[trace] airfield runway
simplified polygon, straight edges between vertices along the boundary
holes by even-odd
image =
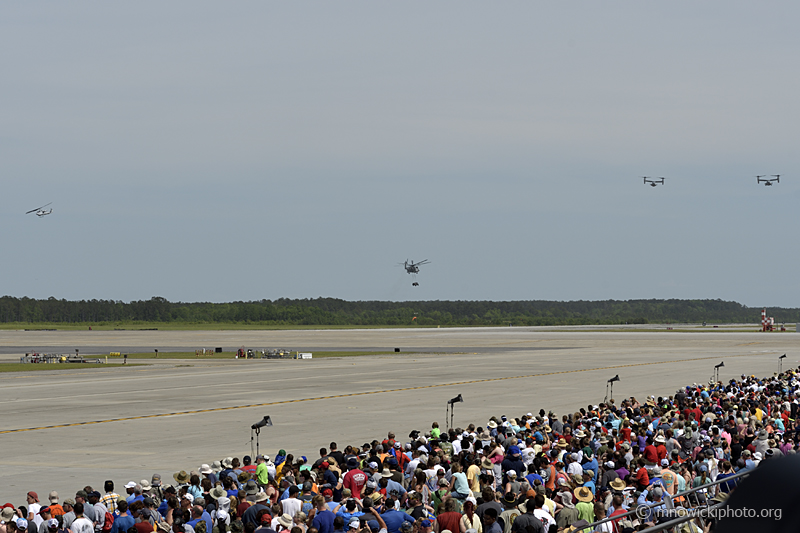
[[[545,331],[534,328],[460,328],[444,329],[229,331],[0,332],[0,359],[10,362],[26,351],[46,352],[67,347],[65,354],[78,348],[82,354],[126,350],[143,352],[218,347],[288,348],[306,351],[362,349],[380,351],[403,350],[399,354],[301,360],[145,360],[146,366],[0,374],[0,440],[2,444],[0,500],[22,505],[26,491],[35,490],[42,496],[55,489],[65,498],[87,484],[101,490],[105,479],[114,479],[119,493],[128,480],[148,479],[157,471],[168,481],[177,470],[196,470],[202,463],[251,453],[251,425],[269,414],[275,425],[260,432],[261,451],[273,455],[280,448],[315,460],[318,448],[335,439],[340,445],[361,444],[392,431],[405,438],[412,429],[427,430],[434,419],[444,428],[446,401],[461,393],[465,403],[455,405],[455,425],[485,424],[490,415],[516,416],[543,408],[562,414],[603,400],[608,379],[619,373],[614,397],[672,394],[681,385],[709,380],[715,365],[724,360],[719,377],[724,380],[746,374],[767,375],[778,370],[778,356],[787,352],[783,367],[798,366],[800,335],[793,333],[682,333]]]

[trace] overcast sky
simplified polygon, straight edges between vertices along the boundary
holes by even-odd
[[[756,306],[800,307],[798,127],[800,120],[800,43],[796,28],[800,7],[794,2],[726,2],[700,2],[261,2],[7,2],[0,6],[0,294],[45,298],[133,300],[161,296],[173,301],[215,301],[331,297],[353,300],[583,300],[649,298],[719,298]],[[398,261],[430,259],[414,286]],[[779,186],[756,185],[755,174],[783,174]],[[41,218],[24,212],[51,201],[54,214]],[[665,187],[643,185],[642,175],[667,176]]]

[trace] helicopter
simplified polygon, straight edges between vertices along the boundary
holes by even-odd
[[[52,202],[45,204],[45,205],[29,211],[24,214],[26,214],[35,213],[37,216],[42,217],[46,215],[48,215],[52,213],[53,209],[51,208],[45,212],[44,208],[52,204]]]
[[[426,259],[416,263],[412,260],[410,261],[406,260],[403,265],[407,273],[412,274],[412,286],[419,286],[419,284],[416,280],[416,274],[419,273],[419,266],[425,264],[431,263]]]
[[[762,175],[758,176],[757,174],[757,183],[761,184],[760,183],[764,182],[765,186],[772,186],[774,181],[779,183],[779,181],[780,175],[771,175],[771,178],[766,178],[766,175]]]
[[[643,178],[643,182],[646,186],[648,183],[651,187],[655,187],[659,184],[664,185],[665,183],[665,178],[663,177],[652,179],[648,177],[644,176]]]

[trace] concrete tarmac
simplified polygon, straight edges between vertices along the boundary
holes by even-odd
[[[55,489],[65,499],[87,484],[101,491],[105,479],[115,480],[118,490],[129,480],[149,479],[157,471],[168,482],[177,470],[197,470],[202,463],[251,453],[251,425],[269,414],[275,425],[260,432],[260,452],[274,455],[279,448],[316,460],[318,449],[331,443],[360,445],[393,431],[404,439],[412,429],[427,430],[435,419],[444,428],[446,401],[462,393],[465,402],[455,406],[454,425],[485,424],[490,416],[506,414],[512,418],[542,408],[561,414],[604,400],[607,380],[619,373],[620,381],[614,384],[614,397],[669,395],[682,385],[708,381],[716,364],[725,361],[719,377],[725,381],[741,374],[770,375],[778,370],[778,356],[787,353],[783,368],[798,365],[800,337],[794,333],[556,332],[525,328],[460,328],[442,329],[240,331],[0,332],[0,352],[5,360],[15,360],[18,347],[44,352],[53,347],[75,347],[85,354],[112,351],[119,345],[142,351],[205,347],[291,348],[303,351],[365,349],[384,351],[401,348],[401,354],[303,360],[146,360],[147,365],[122,368],[43,371],[0,374],[0,440],[3,452],[0,461],[5,483],[0,488],[0,502],[23,503],[26,491],[35,490],[42,496]]]

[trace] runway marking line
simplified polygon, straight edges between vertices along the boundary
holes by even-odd
[[[584,369],[568,370],[518,376],[511,376],[464,381],[384,390],[359,392],[325,396],[243,405],[165,413],[116,418],[28,428],[13,429],[0,431],[0,434],[4,434],[91,425],[113,422],[138,420],[215,412],[280,405],[312,401],[328,400],[332,399],[398,392],[453,386],[539,377],[624,368],[720,359],[719,356],[686,359],[640,363],[636,363]],[[730,358],[760,355],[760,354],[745,354],[724,356]]]

